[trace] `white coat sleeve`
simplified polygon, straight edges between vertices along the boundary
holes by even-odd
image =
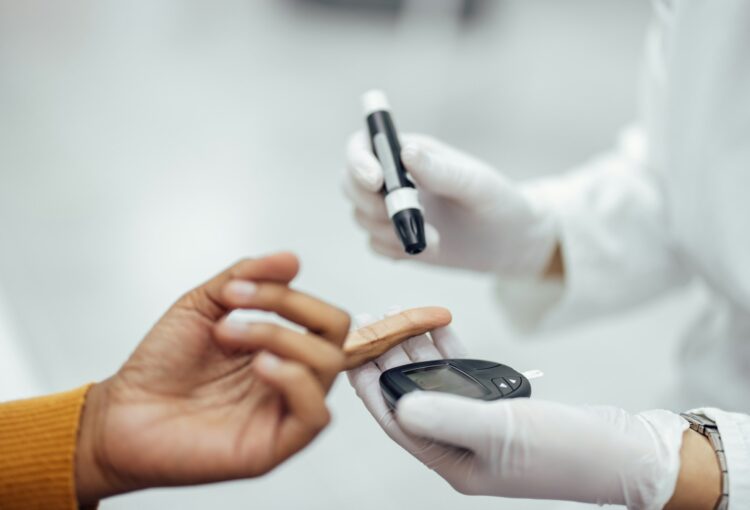
[[[564,175],[531,183],[524,190],[541,207],[549,207],[559,220],[560,238],[565,268],[564,282],[500,280],[498,294],[513,324],[522,329],[551,327],[633,306],[685,282],[689,278],[672,240],[665,195],[652,162],[662,147],[650,147],[648,142],[661,124],[668,70],[666,63],[674,28],[673,5],[665,2],[654,2],[654,19],[647,36],[640,95],[642,125],[624,129],[613,150]]]
[[[750,508],[750,415],[728,412],[713,408],[703,408],[690,411],[706,416],[716,423],[721,436],[727,463],[727,473],[729,485],[729,510]]]
[[[541,207],[550,208],[558,221],[565,271],[564,284],[542,281],[515,281],[505,278],[500,279],[497,286],[499,299],[505,307],[511,322],[521,329],[555,326],[636,305],[686,281],[688,277],[673,246],[667,217],[665,199],[657,179],[645,164],[647,148],[644,135],[639,127],[630,127],[623,131],[613,152],[597,157],[580,168],[563,175],[529,183],[524,188],[524,192]]]

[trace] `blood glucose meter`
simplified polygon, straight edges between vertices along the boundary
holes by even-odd
[[[405,394],[414,391],[438,391],[488,401],[506,398],[527,397],[531,396],[531,385],[527,377],[508,366],[489,361],[470,359],[440,359],[431,361],[413,363],[393,368],[382,373],[379,380],[382,391],[389,406],[395,409],[396,402]]]

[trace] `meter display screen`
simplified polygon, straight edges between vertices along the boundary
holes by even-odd
[[[451,393],[467,397],[478,398],[486,394],[486,389],[457,370],[447,365],[428,367],[409,371],[404,374],[412,381],[423,390],[428,391],[437,391]]]

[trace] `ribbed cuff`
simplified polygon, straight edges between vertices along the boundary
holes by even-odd
[[[5,510],[27,509],[68,510],[77,508],[75,485],[75,454],[80,416],[90,384],[72,391],[31,399],[12,402],[0,405],[0,507]]]

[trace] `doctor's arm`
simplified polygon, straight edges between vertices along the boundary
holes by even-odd
[[[686,273],[672,247],[663,194],[646,160],[647,145],[640,127],[625,129],[614,149],[563,175],[522,183],[513,182],[491,166],[437,140],[423,135],[402,135],[402,158],[419,190],[425,213],[428,247],[422,254],[408,259],[426,263],[485,272],[499,277],[499,296],[519,325],[534,325],[549,315],[569,320],[601,314],[639,303],[686,281]],[[382,171],[362,132],[351,137],[347,152],[348,165],[343,189],[353,204],[355,219],[368,233],[373,250],[395,259],[406,258],[378,192],[382,183]],[[554,298],[539,298],[546,293]]]
[[[703,436],[687,428],[687,422],[674,413],[662,409],[633,414],[614,407],[575,406],[533,399],[520,399],[486,402],[441,393],[415,392],[401,398],[394,413],[383,398],[378,381],[381,371],[411,362],[466,356],[464,349],[451,327],[446,327],[408,340],[367,365],[349,372],[349,380],[369,411],[391,438],[461,493],[518,498],[567,500],[593,503],[626,505],[631,509],[655,509],[712,510],[720,497],[722,475],[713,448]],[[731,430],[719,421],[720,429]],[[739,492],[736,503],[743,501]]]
[[[522,185],[525,194],[534,201],[545,205],[556,220],[558,236],[557,248],[546,271],[547,279],[514,278],[510,275],[500,275],[496,293],[516,324],[523,326],[554,325],[623,310],[686,283],[690,276],[675,247],[661,182],[648,161],[648,146],[641,127],[631,126],[621,133],[614,148],[565,174],[529,182]]]

